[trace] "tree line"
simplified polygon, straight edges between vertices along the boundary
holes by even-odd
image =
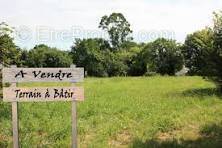
[[[0,23],[0,41],[1,63],[9,65],[15,64],[19,67],[68,67],[73,63],[80,67],[84,67],[87,75],[100,77],[123,76],[141,76],[146,75],[148,76],[157,74],[173,76],[185,66],[189,69],[188,75],[199,75],[214,81],[222,89],[222,12],[220,11],[213,13],[213,27],[207,27],[188,35],[187,36],[183,44],[171,39],[159,38],[154,41],[146,43],[136,43],[131,36],[132,32],[130,24],[124,16],[120,13],[113,13],[108,16],[106,15],[102,17],[98,27],[108,33],[110,39],[97,38],[79,39],[75,39],[74,43],[69,51],[66,51],[55,48],[53,48],[43,44],[37,45],[33,48],[29,50],[25,50],[15,45],[14,41],[10,34],[14,31],[5,23]]]

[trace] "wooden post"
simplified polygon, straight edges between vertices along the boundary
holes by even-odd
[[[77,109],[76,101],[72,101],[71,104],[72,102],[72,110],[71,108],[72,114],[71,112],[72,120],[71,118],[72,122],[72,148],[77,148],[77,114],[76,109],[77,111],[76,107]],[[77,67],[74,65],[69,66],[72,68],[73,68]],[[72,84],[73,87],[75,85],[73,81]]]
[[[60,97],[55,99],[55,95],[54,98],[50,98],[50,94],[48,97],[40,97],[32,99],[28,97],[20,98],[19,98],[15,95],[16,83],[23,82],[53,82],[58,81],[71,82],[71,85],[75,85],[76,82],[80,82],[83,80],[84,76],[84,68],[75,68],[75,65],[71,65],[71,68],[16,68],[16,66],[11,66],[11,68],[4,68],[3,71],[3,82],[6,83],[12,83],[12,86],[8,88],[4,88],[3,91],[3,101],[6,102],[11,102],[12,104],[12,115],[13,137],[13,148],[19,148],[19,130],[18,125],[19,127],[18,112],[18,102],[22,102],[51,101],[71,101],[72,103],[72,138],[72,148],[77,148],[78,145],[77,140],[77,102],[75,101],[80,101],[84,100],[84,92],[83,88],[79,87],[66,87],[68,88],[60,87],[56,87],[56,92],[54,92],[54,88],[50,88],[42,87],[37,89],[44,94],[47,89],[47,94],[51,92],[52,92],[57,93],[58,90],[62,89],[62,91],[66,89],[71,93],[69,98],[65,97]],[[56,77],[48,78],[44,78],[42,79],[33,77],[33,72],[40,70],[38,69],[43,69],[40,71],[49,71],[53,73],[60,73],[67,74],[67,77],[54,79]],[[32,92],[33,88],[20,88],[19,91],[23,91],[28,90]],[[20,74],[22,75],[26,75],[26,77],[22,76],[21,78]]]
[[[13,103],[12,101],[12,118],[13,134],[13,148],[19,148],[19,136],[18,132],[19,134],[18,129],[18,102],[14,101]],[[16,83],[12,83],[12,87],[16,87]],[[15,68],[17,66],[13,65],[12,64],[11,68]]]

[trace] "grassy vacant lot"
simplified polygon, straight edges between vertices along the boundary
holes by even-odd
[[[84,83],[85,89],[86,100],[78,104],[78,140],[81,148],[88,147],[98,148],[113,147],[130,147],[134,148],[159,147],[217,147],[221,147],[222,143],[222,103],[221,96],[217,91],[212,83],[206,81],[199,77],[151,77],[123,78],[87,78]],[[22,148],[39,147],[70,147],[71,127],[71,104],[66,102],[64,103],[60,102],[58,103],[19,103],[20,138]],[[0,147],[12,147],[11,135],[11,109],[10,104],[0,102]],[[41,84],[23,84],[23,86],[38,86]],[[47,85],[58,85],[56,84],[44,84]]]

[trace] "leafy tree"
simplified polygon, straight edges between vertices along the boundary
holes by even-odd
[[[11,36],[11,35],[13,32],[13,28],[12,28],[5,23],[3,22],[4,23],[0,23],[0,56],[1,54],[0,59],[1,64],[7,65],[14,64],[19,65],[19,63],[20,49],[14,44],[13,39]]]
[[[29,51],[27,50],[21,50],[20,55],[20,65],[24,67],[26,66],[27,68],[28,64],[29,56]]]
[[[183,50],[185,57],[186,61],[186,65],[189,67],[191,72],[193,73],[202,75],[207,78],[214,81],[222,91],[222,38],[222,11],[221,11],[217,13],[214,13],[214,25],[213,29],[207,28],[203,30],[195,32],[187,37]]]
[[[107,52],[105,56],[105,61],[106,59],[105,66],[109,77],[110,76],[125,76],[127,75],[128,67],[125,60],[125,55],[124,55],[121,53]]]
[[[106,31],[109,35],[110,41],[112,46],[115,50],[120,48],[123,43],[129,40],[131,40],[133,39],[128,36],[132,33],[132,30],[130,29],[130,25],[129,23],[123,15],[124,14],[118,13],[113,13],[109,16],[105,15],[106,16],[103,16],[100,22],[99,27]]]
[[[131,41],[125,41],[121,46],[120,48],[128,51],[132,48],[136,48],[141,46],[135,42]]]
[[[33,49],[32,49],[29,51],[28,56],[28,64],[26,64],[30,67],[68,67],[72,64],[72,60],[68,53],[69,52],[59,50],[55,48],[51,48],[43,44],[35,46]],[[22,55],[25,56],[26,56],[27,55]],[[25,54],[24,52],[23,54]],[[23,57],[25,58],[27,57]]]
[[[140,76],[144,75],[147,71],[147,65],[148,61],[146,56],[145,55],[145,50],[140,51],[139,53],[132,56],[129,66],[129,72],[128,70],[129,75],[134,76]]]
[[[198,31],[194,32],[194,33],[187,36],[184,44],[182,48],[185,60],[185,64],[189,69],[189,73],[192,75],[205,75],[206,67],[209,61],[207,61],[208,57],[211,53],[213,49],[214,35],[213,30],[209,28],[205,28],[205,29]]]
[[[88,75],[93,76],[98,76],[102,77],[107,76],[123,76],[127,75],[128,69],[128,63],[127,63],[130,58],[129,58],[133,52],[133,48],[128,49],[130,50],[114,51],[110,50],[110,46],[106,46],[108,45],[106,41],[102,39],[82,39],[84,40],[77,39],[75,44],[72,48],[71,53],[72,56],[74,61],[73,62],[78,66],[84,67],[87,72]]]
[[[0,64],[6,65],[6,66],[10,64],[17,64],[15,63],[18,56],[18,52],[14,43],[13,42],[13,38],[11,37],[10,36],[13,31],[11,27],[9,26],[4,22],[0,23]],[[2,69],[0,69],[0,100],[2,97]]]
[[[10,26],[6,23],[5,22],[1,22],[0,25],[0,36],[7,35],[11,36],[13,32],[14,28]]]
[[[146,63],[147,71],[148,72],[156,72],[161,74],[162,75],[168,74],[169,75],[175,75],[176,72],[182,69],[183,65],[183,56],[181,52],[180,45],[175,42],[177,41],[165,39],[163,38],[161,38],[156,40],[155,41],[150,43],[144,48],[143,55],[143,59],[145,60],[142,64]]]
[[[116,54],[123,63],[124,64],[128,67],[126,68],[125,68],[127,72],[127,75],[132,75],[132,76],[136,75],[137,76],[139,72],[138,71],[139,67],[138,69],[137,66],[140,66],[135,64],[137,61],[138,55],[141,51],[141,50],[143,47],[133,42],[125,42],[127,43],[123,49],[125,50],[121,50],[117,52],[116,53]],[[141,75],[140,73],[139,75]]]
[[[216,49],[221,55],[222,50],[221,52],[222,48],[222,11],[217,12],[219,13],[214,12],[214,29],[213,27],[214,33],[214,46]]]
[[[105,64],[106,60],[105,59],[105,53],[108,53],[109,51],[109,47],[107,43],[107,42],[102,39],[86,39],[80,40],[82,39],[76,39],[75,45],[73,46],[71,50],[71,54],[73,59],[73,61],[77,66],[84,67],[87,72],[88,75],[95,76],[108,76],[107,69],[106,71]]]
[[[208,64],[206,74],[210,79],[214,80],[221,90],[222,91],[222,56],[222,11],[221,11],[217,13],[215,11],[214,16],[214,28],[213,26],[214,37],[213,50],[210,54],[207,60]]]

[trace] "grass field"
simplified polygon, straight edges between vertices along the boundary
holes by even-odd
[[[213,148],[222,146],[222,100],[213,83],[204,80],[200,77],[148,77],[120,78],[86,78],[84,84],[86,101],[78,103],[78,139],[80,148],[90,147],[88,148],[125,147],[137,148],[160,147],[200,147]],[[68,102],[60,102],[58,103],[19,103],[19,109],[20,131],[20,142],[22,148],[39,147],[70,147],[71,141],[71,104]],[[8,147],[12,147],[11,132],[11,108],[10,104],[0,102],[0,148]],[[22,84],[22,86],[39,86],[42,84],[36,83],[34,84]],[[59,84],[43,84],[49,86],[57,85]],[[64,87],[70,85],[63,83]]]

